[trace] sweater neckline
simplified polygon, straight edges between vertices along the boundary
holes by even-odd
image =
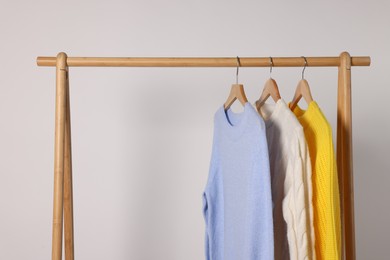
[[[220,108],[219,113],[221,122],[221,126],[223,127],[225,133],[233,140],[239,138],[242,134],[247,126],[247,121],[249,113],[250,113],[249,108],[251,106],[249,102],[244,103],[244,110],[241,112],[235,112],[230,108],[229,107],[226,111],[223,104]]]
[[[275,104],[264,103],[260,108],[261,109],[257,112],[260,114],[264,121],[267,129],[269,128],[277,121],[278,117],[278,116],[282,110],[283,106],[287,106],[284,100],[280,98]]]
[[[293,112],[296,116],[299,121],[304,128],[306,128],[310,123],[312,119],[316,112],[319,108],[317,103],[315,102],[317,101],[312,101],[308,104],[308,108],[306,110],[302,109],[297,105],[294,109]]]

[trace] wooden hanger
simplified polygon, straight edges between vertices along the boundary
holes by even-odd
[[[234,103],[234,101],[238,99],[243,106],[244,106],[246,102],[248,102],[244,89],[243,85],[242,84],[238,84],[238,74],[240,63],[239,64],[239,59],[237,56],[237,65],[236,80],[236,84],[231,85],[231,89],[228,97],[225,103],[224,104],[224,109],[227,110],[231,107],[230,106]]]
[[[270,77],[266,82],[263,89],[262,93],[260,97],[256,102],[257,111],[258,110],[260,110],[260,108],[270,96],[272,97],[275,103],[281,98],[278,86],[276,82],[270,75]],[[273,65],[272,57],[270,57],[270,74],[272,73],[272,69]]]
[[[293,111],[302,97],[304,98],[307,104],[310,104],[313,100],[310,89],[310,87],[306,79],[304,79],[304,72],[307,65],[307,61],[305,57],[302,57],[305,59],[305,63],[304,68],[302,72],[302,78],[299,82],[296,88],[296,90],[293,99],[290,104],[289,107]]]
[[[246,102],[248,102],[247,98],[245,94],[244,89],[242,84],[233,84],[229,95],[224,105],[225,110],[229,109],[230,107],[234,102],[234,101],[238,99],[243,106],[244,106]]]

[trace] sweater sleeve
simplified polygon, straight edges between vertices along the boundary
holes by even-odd
[[[302,260],[307,259],[307,248],[306,223],[306,219],[304,199],[304,189],[302,177],[302,165],[299,158],[290,158],[287,163],[285,183],[284,184],[285,196],[283,200],[283,216],[287,225],[287,236],[289,248],[290,259],[297,260]]]
[[[210,251],[210,245],[208,228],[209,226],[208,222],[209,217],[208,210],[208,205],[207,196],[206,192],[203,192],[203,213],[205,224],[205,242],[204,246],[205,254],[205,260],[211,260]]]
[[[329,144],[329,170],[326,171],[330,180],[329,195],[330,198],[329,205],[330,208],[327,211],[329,221],[327,233],[330,235],[326,236],[327,254],[326,256],[334,257],[336,259],[342,259],[341,254],[341,228],[340,221],[341,223],[340,210],[340,204],[339,189],[337,168],[336,161],[333,144],[332,133],[331,127],[328,122],[328,128],[329,138],[328,136]]]
[[[205,252],[205,259],[208,260],[218,259],[222,259],[223,255],[223,239],[220,237],[223,236],[224,228],[224,216],[220,213],[223,212],[223,197],[220,195],[222,191],[222,187],[219,185],[214,185],[221,182],[218,173],[219,169],[216,165],[212,163],[210,168],[210,172],[214,178],[210,180],[209,185],[207,185],[205,190],[203,193],[203,214],[205,222],[205,242],[204,246]],[[212,184],[212,187],[208,186]]]
[[[310,259],[316,260],[315,247],[315,243],[314,220],[314,216],[312,199],[313,195],[312,178],[312,172],[311,161],[308,146],[305,139],[303,131],[298,134],[299,138],[300,156],[302,163],[302,171],[305,189],[305,203],[307,211],[307,219],[308,241],[308,247]]]
[[[218,203],[216,195],[217,191],[210,188],[215,178],[217,170],[217,157],[217,145],[218,145],[216,129],[216,118],[214,115],[214,125],[211,154],[210,158],[208,175],[206,183],[202,196],[202,210],[205,223],[204,251],[205,255],[205,260],[210,260],[216,258],[215,255],[217,255],[221,252],[217,252],[218,246],[214,245],[217,243],[215,240],[216,224],[218,221],[215,217],[215,208],[217,203]]]
[[[203,215],[205,223],[205,239],[204,243],[205,256],[205,260],[209,260],[213,259],[213,251],[215,251],[214,247],[213,242],[214,237],[215,227],[213,229],[213,225],[215,225],[215,219],[213,219],[214,213],[214,208],[213,203],[215,203],[212,198],[215,197],[214,191],[210,187],[211,184],[215,175],[216,167],[215,168],[214,155],[212,157],[209,168],[209,173],[207,183],[203,193],[202,199],[203,209]]]
[[[301,149],[304,149],[299,138],[294,139],[291,149],[292,156],[289,157],[287,161],[285,182],[284,184],[285,196],[283,200],[283,215],[287,224],[287,235],[289,246],[290,259],[310,259],[310,260],[314,259],[314,245],[312,242],[314,238],[313,221],[312,223],[313,211],[311,201],[312,194],[311,181],[311,175],[310,160],[307,156],[308,152]]]

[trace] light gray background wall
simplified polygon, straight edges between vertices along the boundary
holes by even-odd
[[[351,55],[371,55],[372,67],[353,67],[353,126],[357,251],[358,259],[387,259],[390,211],[388,204],[390,176],[388,154],[390,125],[388,111],[390,52],[390,5],[388,1],[282,1],[112,1],[2,1],[0,11],[0,121],[0,259],[50,259],[53,179],[55,68],[36,67],[36,56],[54,56],[62,50],[70,56],[242,56],[334,56],[347,49]],[[201,196],[207,176],[211,149],[214,111],[225,101],[235,77],[235,68],[72,68],[70,70],[74,178],[75,248],[77,259],[203,259],[204,224],[201,208]],[[307,68],[306,73],[313,95],[335,129],[336,117],[337,68]],[[244,84],[250,102],[257,99],[269,74],[268,68],[242,68],[238,79]],[[285,99],[290,100],[301,74],[301,68],[275,68],[273,74]],[[241,111],[241,107],[235,103],[232,110]]]

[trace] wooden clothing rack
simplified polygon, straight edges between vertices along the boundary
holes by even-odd
[[[112,57],[68,57],[66,53],[61,52],[55,57],[37,57],[37,66],[56,66],[55,132],[54,185],[54,193],[52,239],[52,260],[62,260],[62,250],[63,228],[64,226],[65,252],[65,260],[74,260],[73,210],[72,177],[71,128],[68,67],[74,66],[81,67],[211,67],[237,67],[237,58],[190,58],[186,57],[174,58],[138,58]],[[348,52],[343,52],[337,57],[306,57],[307,65],[321,67],[325,66],[338,67],[337,137],[337,165],[339,182],[342,232],[342,255],[344,259],[351,260],[356,259],[355,250],[354,203],[352,145],[351,70],[351,66],[370,66],[370,56],[351,57]],[[302,57],[272,57],[274,67],[302,67],[306,64]],[[269,57],[245,57],[239,59],[241,67],[270,67]]]

